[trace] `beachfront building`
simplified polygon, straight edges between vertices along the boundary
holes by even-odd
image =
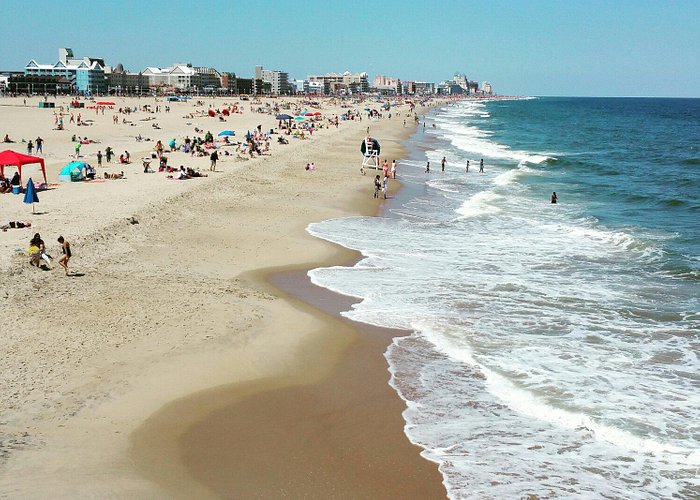
[[[434,94],[436,89],[435,83],[429,82],[425,82],[417,81],[413,82],[413,86],[414,94],[419,95],[427,95]]]
[[[198,80],[198,85],[199,89],[209,93],[216,92],[221,86],[221,73],[212,67],[195,67],[194,70]]]
[[[308,93],[313,94],[321,95],[325,93],[325,86],[323,81],[310,81],[306,80],[308,88]]]
[[[220,72],[220,87],[221,91],[227,94],[238,94],[238,79],[235,73],[227,72]]]
[[[270,83],[270,93],[274,95],[291,94],[291,87],[289,83],[289,77],[287,72],[275,70],[267,70],[260,66],[255,66],[255,80],[260,80],[264,83]],[[265,93],[260,91],[261,89],[256,88],[256,93]]]
[[[75,58],[72,49],[68,48],[59,48],[59,60],[54,64],[42,64],[38,63],[33,59],[27,64],[24,70],[25,75],[30,76],[53,76],[62,77],[69,81],[75,91],[82,93],[105,93],[107,88],[104,69],[105,65],[103,58],[93,58],[89,57]]]
[[[322,75],[309,75],[308,80],[310,84],[315,82],[323,84],[323,93],[327,95],[334,94],[346,94],[365,93],[369,91],[368,75],[366,72],[358,73],[351,73],[347,71],[341,74],[337,73],[329,73]]]
[[[469,81],[465,74],[455,73],[452,80],[453,82],[461,87],[465,93],[469,93]]]
[[[294,89],[296,94],[308,94],[310,90],[309,84],[308,80],[298,79],[297,79],[293,81],[293,83]]]
[[[253,78],[243,78],[237,77],[236,84],[237,93],[239,94],[250,95],[254,93],[254,87],[255,83]]]
[[[148,78],[148,85],[153,88],[169,87],[180,90],[191,90],[196,87],[201,87],[201,77],[189,63],[179,63],[167,68],[152,67],[148,67],[142,71],[142,74]]]
[[[68,80],[64,76],[50,75],[29,75],[19,72],[8,77],[6,86],[6,90],[11,93],[32,94],[47,94],[51,95],[66,94],[71,94],[74,90],[74,83]]]
[[[440,95],[458,95],[468,93],[462,86],[451,80],[440,82],[437,86],[435,92]]]
[[[108,92],[119,95],[126,94],[141,94],[149,91],[149,82],[148,77],[140,73],[127,72],[120,62],[115,67],[107,66],[105,68],[106,83]]]
[[[493,90],[491,85],[489,82],[485,81],[482,85],[482,90],[485,95],[493,95]]]
[[[373,83],[373,87],[379,94],[384,95],[394,95],[401,94],[403,90],[400,79],[386,76],[382,75],[376,75]]]

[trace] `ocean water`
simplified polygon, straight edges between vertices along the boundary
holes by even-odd
[[[386,354],[394,387],[407,404],[405,431],[410,439],[424,448],[423,456],[438,463],[451,498],[517,498],[528,496],[578,498],[700,498],[700,111],[700,99],[542,98],[524,100],[459,103],[432,111],[409,144],[409,156],[399,163],[398,174],[406,187],[380,217],[356,217],[328,220],[308,227],[310,234],[360,251],[365,257],[353,267],[320,268],[309,272],[313,283],[362,300],[344,315],[357,321],[410,330],[412,335],[395,339]],[[485,173],[477,173],[480,158],[485,159]],[[559,203],[550,204],[551,192],[557,191]],[[447,158],[445,172],[439,171],[442,156]],[[425,161],[431,161],[431,174],[424,173]],[[368,203],[373,201],[368,180]]]

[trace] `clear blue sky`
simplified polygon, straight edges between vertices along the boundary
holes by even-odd
[[[139,71],[148,66],[167,66],[176,62],[189,62],[252,77],[255,65],[287,71],[293,79],[320,72],[367,71],[371,78],[378,73],[410,80],[440,81],[458,71],[479,82],[490,81],[497,93],[522,95],[673,96],[700,97],[700,0],[482,0],[437,0],[433,1],[393,0],[318,0],[218,1],[197,2],[174,0],[35,0],[31,2],[0,0],[0,10],[5,18],[0,49],[0,70],[20,70],[32,58],[43,64],[56,62],[58,46],[72,47],[76,56],[104,57],[107,64],[123,63],[127,70]]]

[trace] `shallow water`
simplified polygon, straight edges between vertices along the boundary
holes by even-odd
[[[311,270],[313,283],[364,299],[345,315],[355,320],[414,331],[412,336],[396,339],[387,352],[394,387],[407,402],[406,431],[410,439],[424,447],[424,456],[439,463],[451,497],[586,496],[637,498],[700,496],[699,351],[700,315],[700,157],[696,142],[700,134],[700,100],[668,99],[541,99],[459,104],[434,111],[410,143],[410,156],[399,164],[399,174],[406,187],[384,217],[335,219],[309,226],[309,233],[362,252],[366,257],[355,266]],[[549,203],[552,190],[558,192],[559,204]],[[485,159],[485,174],[477,173],[480,158]],[[447,157],[446,172],[439,171],[441,157]],[[423,173],[429,159],[432,173]]]

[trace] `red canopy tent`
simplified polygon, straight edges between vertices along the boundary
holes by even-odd
[[[21,183],[22,175],[21,170],[23,165],[39,163],[43,174],[44,181],[47,185],[47,180],[44,159],[15,152],[11,150],[7,150],[0,152],[0,175],[4,176],[4,166],[17,166],[19,173]]]

